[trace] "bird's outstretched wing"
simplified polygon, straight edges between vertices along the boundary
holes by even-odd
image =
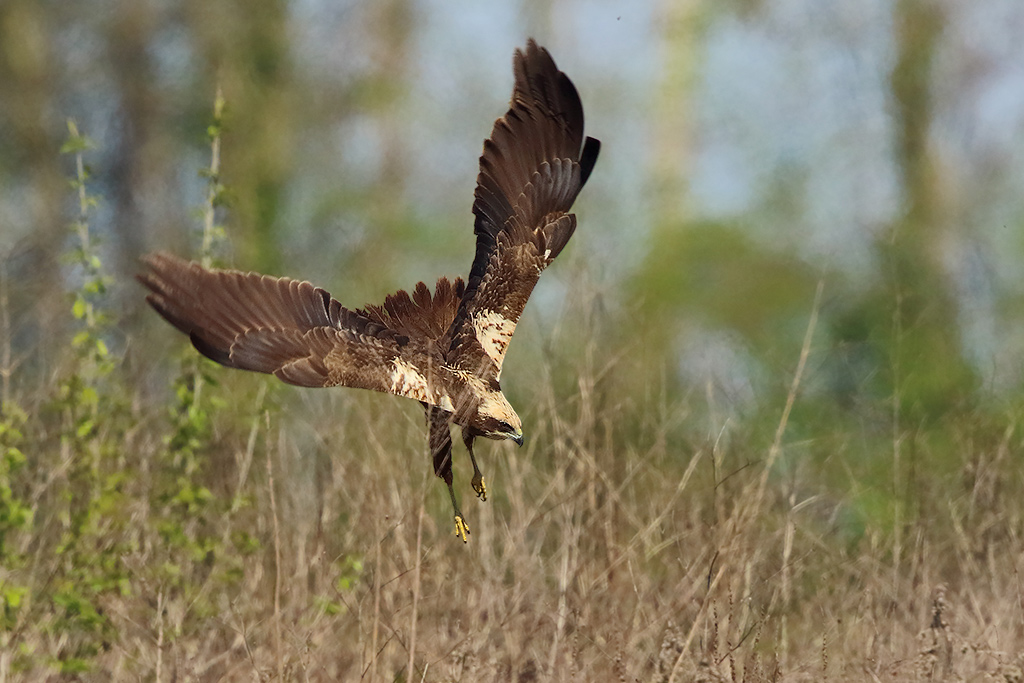
[[[473,207],[477,248],[466,289],[450,332],[449,362],[460,369],[488,378],[498,379],[508,343],[541,272],[556,258],[576,229],[576,217],[568,212],[594,167],[600,147],[599,140],[583,137],[584,115],[578,93],[569,78],[557,68],[549,53],[530,40],[525,52],[517,51],[514,62],[515,85],[508,113],[496,121],[491,136],[484,144]]]
[[[273,374],[287,383],[308,387],[346,386],[374,390],[411,398],[432,405],[451,407],[451,401],[433,375],[440,358],[430,338],[417,335],[421,328],[437,328],[454,318],[455,303],[462,292],[461,282],[439,281],[435,298],[421,282],[411,298],[404,291],[389,297],[383,306],[355,312],[342,306],[324,290],[306,282],[232,270],[209,269],[164,253],[153,253],[143,259],[149,271],[136,276],[151,292],[146,300],[165,319],[189,337],[198,352],[228,367]]]

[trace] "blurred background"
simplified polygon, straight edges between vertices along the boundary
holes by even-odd
[[[588,134],[602,140],[602,156],[576,207],[580,226],[566,251],[540,282],[512,347],[502,383],[542,445],[560,433],[538,416],[548,407],[608,438],[608,467],[624,476],[649,441],[664,445],[664,463],[681,471],[696,453],[712,453],[711,488],[754,463],[768,462],[781,500],[820,499],[819,521],[848,548],[887,546],[895,569],[915,523],[945,519],[948,501],[975,495],[986,462],[1008,467],[999,491],[1019,490],[1020,472],[999,454],[1020,454],[1024,334],[1024,5],[1018,0],[570,0],[487,3],[458,0],[76,0],[5,0],[0,6],[0,259],[4,274],[5,394],[40,395],[69,362],[68,345],[80,322],[70,315],[70,296],[87,276],[66,255],[77,246],[74,156],[60,154],[70,117],[95,146],[84,154],[97,204],[88,229],[110,279],[102,302],[114,323],[100,334],[142,405],[165,398],[182,344],[146,307],[134,280],[139,255],[156,248],[194,256],[201,241],[214,102],[218,86],[226,99],[219,176],[226,189],[216,215],[227,236],[216,252],[221,264],[311,280],[354,308],[421,281],[467,274],[474,252],[471,207],[481,143],[508,105],[513,51],[533,36],[573,80],[584,102]],[[297,407],[295,420],[344,420],[384,406],[374,399],[277,392],[274,400]],[[410,408],[401,414],[415,445],[421,416]],[[295,435],[303,453],[320,437]],[[1005,500],[990,491],[993,516]],[[444,518],[440,486],[435,517]]]
[[[224,219],[232,246],[222,260],[237,267],[291,274],[326,286],[347,304],[360,305],[419,280],[466,273],[473,251],[469,214],[480,144],[508,100],[511,52],[531,35],[548,48],[582,93],[590,133],[605,142],[600,166],[578,206],[582,227],[566,259],[544,279],[529,318],[552,315],[570,285],[584,277],[627,334],[643,334],[642,349],[683,385],[710,384],[724,410],[754,410],[776,363],[794,360],[819,281],[824,282],[821,343],[832,346],[814,388],[842,402],[893,391],[899,365],[905,402],[933,416],[962,400],[1014,396],[1021,385],[1024,118],[1024,7],[1014,0],[821,2],[586,1],[479,3],[415,0],[245,3],[90,0],[70,4],[9,0],[0,9],[0,132],[0,252],[13,283],[11,317],[19,350],[61,343],[55,328],[70,273],[58,256],[67,248],[74,197],[66,188],[72,161],[57,154],[70,117],[97,145],[87,159],[100,200],[91,231],[118,283],[112,294],[129,327],[136,325],[141,296],[127,278],[147,249],[195,250],[209,156],[206,132],[218,83],[227,99],[222,174],[228,193]]]

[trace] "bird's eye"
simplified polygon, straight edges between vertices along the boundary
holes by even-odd
[[[512,432],[513,430],[510,424],[504,421],[499,420],[498,425],[500,432]]]

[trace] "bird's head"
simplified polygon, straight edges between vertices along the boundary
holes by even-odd
[[[515,442],[521,447],[523,443],[523,435],[521,419],[500,391],[495,391],[486,393],[477,411],[474,428],[482,436],[497,440],[509,439]]]

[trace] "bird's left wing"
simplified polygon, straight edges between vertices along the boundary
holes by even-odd
[[[601,143],[592,138],[584,138],[584,114],[578,94],[570,79],[557,68],[549,53],[530,40],[525,52],[517,51],[514,62],[515,85],[508,113],[495,122],[491,137],[484,143],[474,207],[477,248],[466,289],[450,331],[449,363],[465,371],[498,380],[507,346],[541,272],[555,259],[576,229],[576,216],[568,212],[595,165]]]
[[[390,393],[450,409],[451,400],[436,376],[442,354],[436,352],[433,340],[405,333],[424,325],[438,327],[454,316],[454,299],[461,290],[461,282],[454,287],[446,281],[439,298],[441,322],[429,320],[436,313],[430,292],[421,284],[411,298],[403,292],[390,296],[384,307],[355,312],[344,307],[324,290],[306,282],[232,270],[209,269],[162,252],[143,257],[149,270],[137,277],[150,291],[146,301],[176,328],[188,335],[196,349],[209,358],[228,367],[272,374],[287,383],[308,387],[348,386]],[[405,326],[391,327],[383,311],[390,309],[403,314]]]

